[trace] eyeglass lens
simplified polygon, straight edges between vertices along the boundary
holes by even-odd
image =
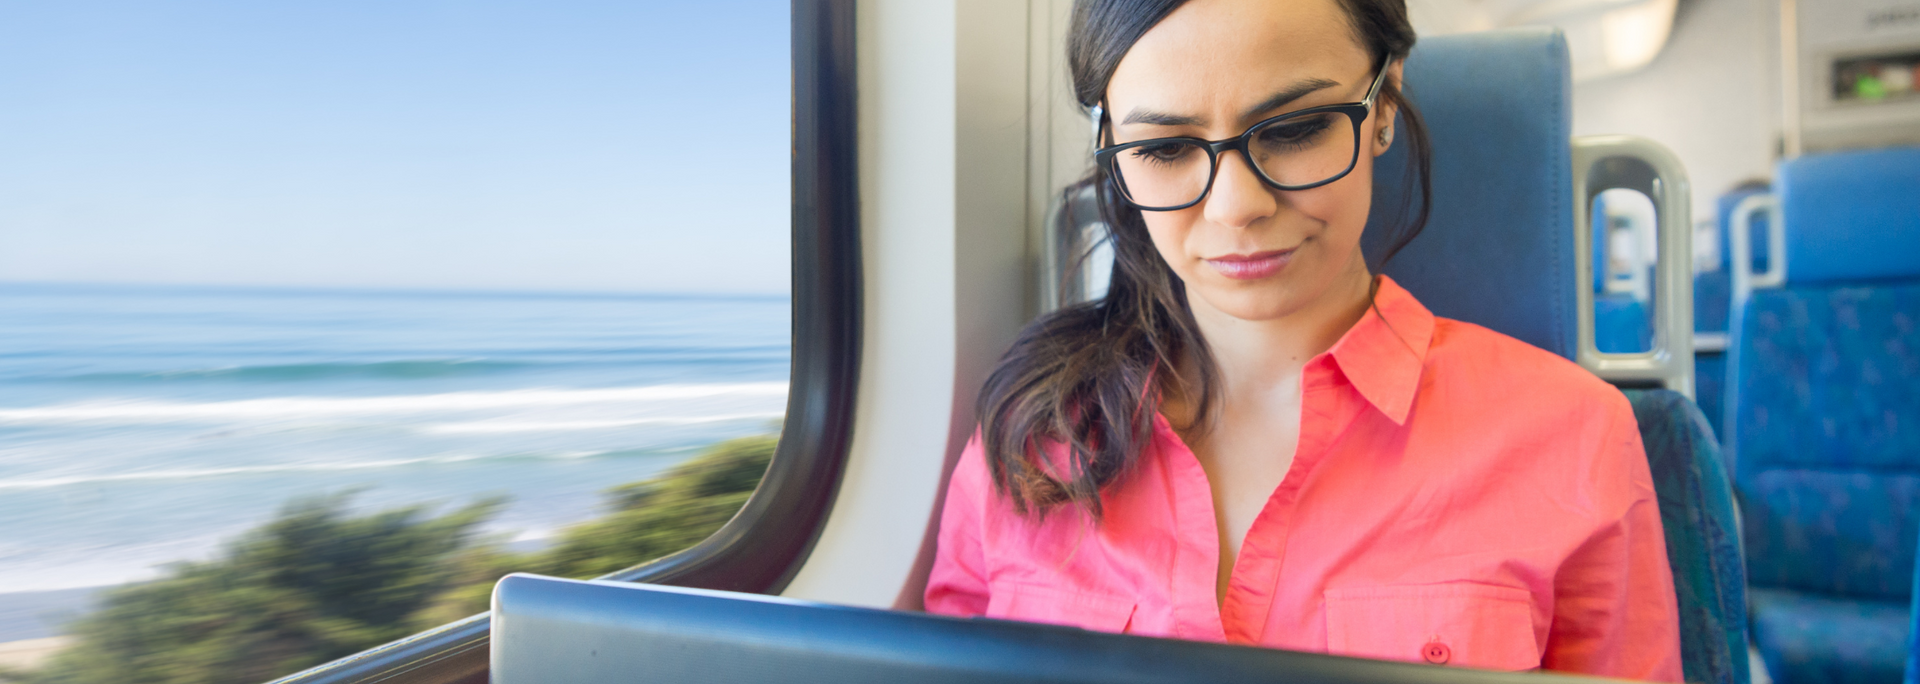
[[[1304,186],[1326,181],[1347,171],[1354,158],[1356,141],[1347,116],[1334,111],[1274,120],[1247,133],[1251,161],[1270,182],[1285,186]],[[1215,164],[1205,145],[1196,141],[1170,141],[1142,145],[1121,150],[1114,156],[1113,165],[1133,203],[1146,207],[1175,207],[1195,202],[1205,195]]]

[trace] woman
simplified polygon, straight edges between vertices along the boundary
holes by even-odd
[[[1427,151],[1419,116],[1400,94],[1401,63],[1414,41],[1403,0],[1078,0],[1070,30],[1070,61],[1078,100],[1092,112],[1098,142],[1093,183],[1112,236],[1117,262],[1106,298],[1049,315],[1026,330],[986,383],[978,408],[983,423],[952,477],[925,603],[930,611],[1069,624],[1094,629],[1506,670],[1536,668],[1680,682],[1677,611],[1651,479],[1631,411],[1622,394],[1566,360],[1478,326],[1437,318],[1369,263],[1359,247],[1371,200],[1373,160],[1394,142],[1397,115],[1423,194]],[[1388,257],[1425,223],[1420,214],[1389,242]]]

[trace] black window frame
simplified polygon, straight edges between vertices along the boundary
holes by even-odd
[[[792,361],[787,409],[777,450],[762,481],[741,510],[713,535],[689,549],[606,576],[601,579],[772,594],[782,591],[802,566],[821,533],[839,488],[852,432],[862,336],[863,292],[859,218],[854,0],[792,0],[792,333]],[[489,615],[481,614],[275,680],[272,684],[483,684],[488,681]]]

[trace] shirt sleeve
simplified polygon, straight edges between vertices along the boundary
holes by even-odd
[[[977,433],[964,449],[949,482],[938,533],[936,555],[930,574],[925,596],[925,608],[928,612],[960,616],[977,616],[985,613],[990,598],[982,537],[983,509],[990,501],[993,491],[984,461],[984,450]]]
[[[1613,411],[1604,445],[1587,469],[1597,500],[1612,503],[1597,510],[1610,512],[1592,534],[1567,560],[1556,576],[1552,625],[1543,664],[1547,669],[1645,681],[1682,682],[1677,601],[1665,546],[1664,533],[1648,463],[1631,410],[1622,399]]]

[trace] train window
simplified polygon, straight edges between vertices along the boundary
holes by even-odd
[[[2,663],[66,681],[117,681],[164,671],[176,681],[258,681],[287,674],[483,610],[491,581],[511,570],[594,577],[678,553],[651,571],[659,581],[774,590],[809,543],[839,465],[857,329],[857,248],[825,249],[811,241],[858,234],[835,202],[851,188],[791,184],[808,122],[788,117],[814,82],[793,74],[788,3],[402,2],[277,5],[218,0],[160,5],[89,0],[0,8],[0,367],[0,597],[0,639],[25,658]],[[781,537],[747,570],[726,554],[752,535]],[[809,192],[819,212],[796,220],[790,198]],[[783,492],[755,491],[771,460]],[[790,267],[805,247],[836,260]]]

